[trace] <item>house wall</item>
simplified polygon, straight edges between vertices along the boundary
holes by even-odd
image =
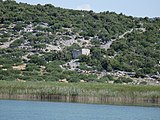
[[[90,54],[90,50],[88,49],[82,49],[82,54],[85,55],[89,55]]]
[[[75,50],[72,52],[72,56],[74,59],[79,57],[82,53],[82,51],[80,50]]]
[[[81,55],[89,55],[90,54],[90,50],[88,49],[82,49],[80,50],[74,50],[72,53],[72,55],[74,59],[79,57]]]

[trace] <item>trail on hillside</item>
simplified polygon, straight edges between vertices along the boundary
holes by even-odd
[[[142,30],[140,31],[145,32],[147,30],[144,28],[137,28],[133,29],[133,28],[127,31],[121,35],[118,36],[118,38],[112,39],[105,44],[100,46],[100,47],[106,49],[104,50],[108,50],[110,48],[114,41],[116,41],[116,40],[124,38],[125,35],[129,33],[132,33],[134,29],[135,30]]]
[[[2,43],[4,44],[0,46],[0,48],[9,48],[9,47],[12,43],[18,39],[22,38],[24,36],[19,36],[18,38],[14,38],[13,40],[6,42]]]

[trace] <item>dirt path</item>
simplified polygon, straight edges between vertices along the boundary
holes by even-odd
[[[111,46],[113,42],[119,39],[124,38],[125,35],[129,33],[132,33],[134,29],[135,30],[142,30],[140,31],[145,32],[147,30],[144,28],[137,28],[133,29],[133,28],[129,30],[122,34],[123,35],[118,36],[118,39],[112,39],[105,44],[100,46],[100,47],[106,49],[104,50],[108,50]]]
[[[10,45],[11,44],[18,39],[22,38],[23,36],[22,35],[17,38],[14,38],[14,39],[8,42],[4,42],[3,45],[0,45],[0,48],[8,48]]]

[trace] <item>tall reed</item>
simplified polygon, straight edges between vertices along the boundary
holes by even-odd
[[[126,102],[130,103],[141,102],[155,103],[159,105],[160,105],[160,86],[140,86],[122,85],[114,84],[94,83],[69,83],[49,82],[27,82],[25,83],[12,81],[0,81],[0,90],[1,98],[5,98],[4,95],[8,96],[10,98],[15,98],[13,97],[23,95],[24,99],[27,99],[26,95],[32,98],[51,100],[59,99],[64,99],[64,101],[85,102],[89,102],[89,100],[96,103],[96,101],[102,103],[108,102],[108,103],[113,101],[117,102],[121,101],[122,102]],[[93,101],[91,100],[94,99]]]

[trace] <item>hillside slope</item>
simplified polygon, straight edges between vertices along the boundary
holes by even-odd
[[[95,81],[99,82],[114,81],[115,83],[144,84],[159,84],[160,78],[160,18],[135,18],[130,16],[126,16],[122,14],[118,14],[111,12],[94,13],[93,11],[82,11],[57,8],[50,4],[42,5],[31,5],[23,3],[17,3],[14,1],[0,1],[0,80],[32,80],[39,81],[43,80],[50,81],[66,80],[71,82],[86,81],[90,82]],[[78,60],[73,59],[72,52],[76,50],[84,49],[83,48],[91,50],[89,55],[79,55]]]

